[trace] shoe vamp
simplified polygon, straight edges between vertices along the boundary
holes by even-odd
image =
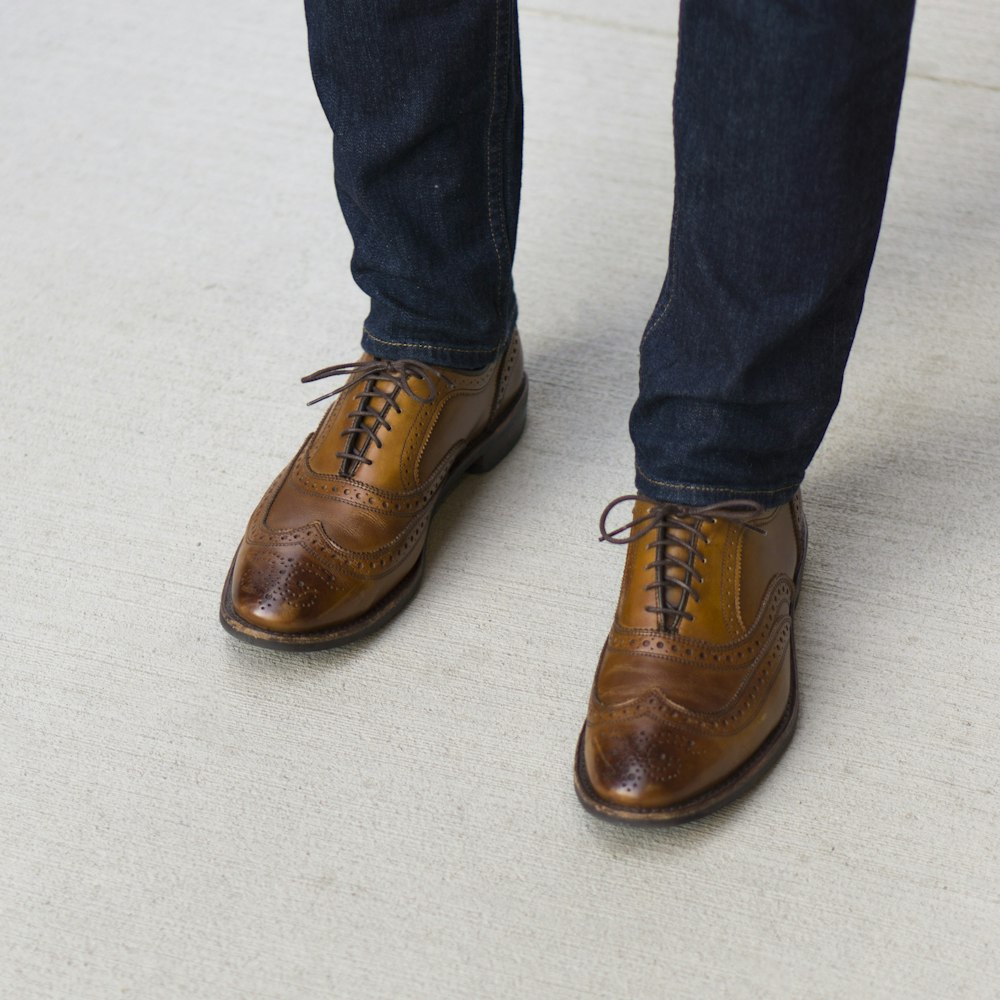
[[[603,705],[609,707],[635,699],[655,690],[672,702],[690,711],[701,713],[714,713],[722,710],[739,694],[753,667],[720,671],[707,670],[684,659],[656,656],[643,656],[607,649],[600,670],[596,693]]]
[[[608,707],[638,698],[655,690],[671,702],[691,712],[710,714],[726,711],[756,679],[765,674],[771,676],[790,661],[791,619],[786,616],[769,622],[746,637],[744,642],[723,647],[685,641],[681,636],[613,636],[605,649],[598,674],[595,693],[602,704]],[[639,649],[628,648],[633,642]]]
[[[307,491],[300,488],[290,479],[283,485],[266,516],[267,527],[277,531],[299,528],[315,522],[321,524],[326,535],[335,544],[353,553],[372,552],[390,545],[420,517],[419,510],[406,515],[382,510],[379,499],[366,490],[354,488],[349,480],[337,480],[338,495],[329,495]]]

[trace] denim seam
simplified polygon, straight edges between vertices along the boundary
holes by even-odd
[[[672,302],[677,285],[676,274],[674,274],[667,298],[661,308],[655,310],[646,328],[640,341],[639,350],[641,351],[645,345],[646,341],[654,329],[658,327]],[[678,223],[679,183],[675,192],[670,228],[671,236],[668,247],[668,272],[672,267],[676,273],[677,265],[674,260],[674,250],[675,235]]]
[[[797,488],[801,483],[793,483],[778,488],[765,490],[757,489],[741,490],[724,487],[702,486],[659,480],[647,474],[637,462],[636,469],[639,475],[649,482],[657,485],[690,492],[715,493],[723,493],[735,496],[760,495],[773,495]]]
[[[491,348],[462,348],[439,344],[420,342],[387,340],[374,334],[367,326],[363,326],[363,333],[370,339],[387,346],[407,347],[420,348],[452,353],[472,353],[495,354],[495,350]]]
[[[495,35],[493,66],[490,103],[487,127],[487,206],[490,233],[497,260],[497,283],[496,290],[498,311],[502,296],[503,264],[500,248],[497,241],[497,232],[493,209],[493,127],[496,116],[497,103],[496,99],[499,74],[499,51],[501,8],[501,0],[496,0]]]
[[[654,310],[640,341],[639,349],[641,353],[648,338],[660,325],[672,303],[677,288],[680,265],[675,252],[678,236],[679,221],[681,214],[679,207],[683,199],[684,175],[680,161],[676,154],[676,137],[674,143],[674,163],[675,173],[673,199],[667,261],[667,280],[670,286],[662,307]],[[678,86],[681,76],[680,60],[682,53],[678,44],[678,58],[675,70],[674,93],[672,115],[673,126],[675,133],[677,117],[676,106],[683,95],[678,93]]]

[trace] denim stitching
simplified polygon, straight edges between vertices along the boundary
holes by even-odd
[[[796,483],[769,490],[740,490],[722,487],[702,486],[659,480],[649,475],[636,463],[637,474],[650,483],[688,492],[711,493],[717,493],[735,496],[766,495],[772,495],[796,489],[801,483]]]
[[[493,178],[493,125],[496,114],[496,95],[499,72],[500,5],[503,0],[496,0],[495,37],[493,69],[491,84],[491,93],[487,132],[487,205],[490,233],[497,260],[497,303],[499,308],[502,291],[503,264],[497,239],[493,208],[493,192],[492,188]]]
[[[493,349],[485,348],[461,348],[429,343],[417,343],[410,341],[401,341],[387,340],[372,333],[368,327],[364,325],[363,333],[372,340],[388,346],[409,347],[426,349],[444,352],[465,353],[482,353],[491,354],[495,353]]]
[[[679,268],[679,262],[675,261],[674,249],[678,224],[679,211],[678,207],[680,200],[679,194],[680,188],[679,177],[678,182],[675,186],[675,190],[670,227],[670,238],[668,248],[668,275],[671,279],[669,293],[662,307],[654,311],[640,341],[639,350],[642,351],[649,336],[657,329],[672,303],[678,282],[676,273]]]
[[[669,241],[668,246],[667,275],[670,285],[666,300],[661,308],[655,309],[640,341],[639,350],[642,351],[649,336],[659,327],[673,300],[678,283],[678,274],[681,262],[676,258],[675,249],[678,237],[679,220],[681,216],[679,206],[682,200],[682,189],[684,185],[684,175],[676,154],[676,141],[674,141],[674,160],[675,178]],[[675,72],[675,84],[674,105],[675,109],[680,96],[677,92],[677,83],[681,76],[680,69],[681,48],[679,42],[681,33],[678,33],[678,57]],[[675,111],[673,117],[675,130],[677,116]]]

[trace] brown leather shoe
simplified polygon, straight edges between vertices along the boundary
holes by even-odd
[[[223,594],[220,615],[223,626],[233,635],[255,644],[282,649],[313,650],[337,646],[370,633],[396,615],[416,592],[421,576],[428,530],[433,512],[465,472],[485,472],[498,463],[518,441],[525,423],[527,386],[519,337],[516,330],[503,356],[491,366],[472,372],[439,368],[414,361],[378,361],[365,354],[359,362],[322,369],[302,381],[346,375],[349,381],[321,398],[340,397],[264,497],[252,517],[231,566]]]
[[[597,669],[588,714],[577,748],[575,786],[582,805],[599,816],[630,822],[677,823],[698,818],[726,804],[761,778],[791,740],[798,708],[792,619],[806,548],[806,527],[798,493],[791,502],[768,511],[746,500],[699,507],[659,504],[638,496],[621,497],[606,508],[601,519],[601,538],[629,545],[617,612]],[[609,533],[607,515],[618,503],[635,500],[633,521]]]

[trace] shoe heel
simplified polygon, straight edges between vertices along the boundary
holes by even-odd
[[[483,445],[482,450],[468,467],[466,471],[479,474],[492,470],[515,446],[523,433],[526,422],[527,398],[527,381],[526,379],[520,394],[508,413],[497,428]]]

